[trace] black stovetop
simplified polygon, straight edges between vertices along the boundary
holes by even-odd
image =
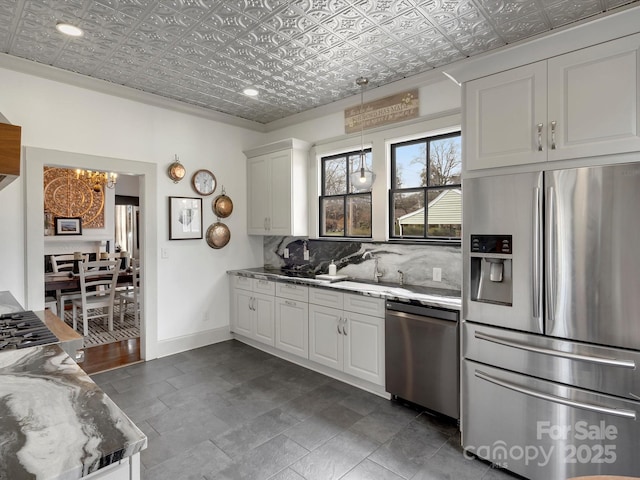
[[[59,340],[33,311],[21,311],[23,312],[7,313],[0,315],[0,350],[17,349],[46,344],[57,343]]]

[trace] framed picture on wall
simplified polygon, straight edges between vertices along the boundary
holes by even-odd
[[[169,240],[197,239],[203,239],[202,219],[203,217],[202,206],[202,199],[190,197],[169,197]]]
[[[82,219],[79,217],[55,217],[55,235],[82,235]]]

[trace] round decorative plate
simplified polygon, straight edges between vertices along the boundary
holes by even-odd
[[[206,234],[206,240],[208,244],[211,248],[217,249],[222,248],[226,246],[230,239],[230,231],[227,225],[220,222],[216,222],[208,227]]]
[[[214,175],[211,171],[204,169],[200,169],[193,174],[192,179],[192,185],[194,189],[198,194],[207,196],[212,194],[215,190],[217,185],[216,179]]]

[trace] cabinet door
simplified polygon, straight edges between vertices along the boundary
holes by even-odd
[[[300,356],[304,358],[308,358],[308,303],[296,301],[276,297],[276,335],[275,346],[279,349]]]
[[[274,319],[275,305],[274,297],[269,295],[254,293],[255,323],[256,327],[255,334],[255,339],[272,346],[275,346],[275,323]]]
[[[547,97],[547,82],[546,61],[533,64],[510,70],[469,82],[464,87],[464,113],[463,139],[465,155],[465,169],[470,170],[524,164],[545,161],[547,154],[545,144],[546,139]],[[538,133],[539,124],[541,129],[539,138]]]
[[[344,342],[344,372],[379,385],[384,385],[384,318],[375,317],[354,313],[345,313],[345,321],[343,334]]]
[[[271,209],[268,222],[269,235],[288,235],[292,234],[292,202],[297,201],[306,202],[305,198],[295,199],[291,197],[292,187],[291,151],[287,151],[271,154],[270,161],[271,172],[270,177]]]
[[[236,289],[233,294],[234,302],[232,329],[233,332],[253,338],[254,336],[254,331],[253,298],[252,293],[247,291]]]
[[[263,155],[248,159],[247,166],[248,200],[248,233],[253,234],[264,235],[268,234],[268,218],[270,214],[271,205],[270,188],[270,176],[269,155]]]
[[[638,123],[640,104],[640,80],[638,76],[640,47],[640,35],[634,35],[550,59],[548,63],[549,81],[549,122],[555,121],[555,150],[552,146],[553,138],[549,138],[549,160],[555,160],[629,152],[640,150],[640,127]]]
[[[343,367],[343,348],[342,321],[343,311],[328,307],[310,304],[309,307],[309,359],[319,363],[342,371]]]

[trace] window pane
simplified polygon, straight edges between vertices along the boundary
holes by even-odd
[[[461,190],[457,188],[451,189],[436,189],[428,191],[429,204],[428,205],[428,231],[427,233],[429,237],[461,237],[462,207],[462,199]]]
[[[347,196],[347,236],[354,237],[371,237],[371,194],[365,194],[367,195]]]
[[[353,154],[349,156],[350,173],[360,172],[360,153],[358,152],[357,154]],[[372,160],[370,151],[365,151],[365,169],[372,171]],[[366,190],[354,188],[354,185],[350,185],[349,193],[361,193],[365,191],[370,191],[370,188]]]
[[[419,191],[399,193],[393,193],[393,214],[394,236],[417,237],[425,237],[424,226],[424,190]]]
[[[419,143],[395,146],[395,181],[394,188],[413,188],[422,186],[426,186],[426,168],[427,164],[426,157],[426,143],[422,142]]]
[[[429,153],[430,166],[429,175],[429,186],[461,184],[461,136],[456,136],[432,141],[430,144]]]
[[[323,188],[323,195],[327,196],[332,195],[341,195],[346,193],[346,179],[347,175],[346,166],[346,157],[338,157],[340,158],[328,159],[323,160],[323,177],[324,181]]]
[[[344,236],[344,197],[340,197],[338,198],[325,198],[321,199],[321,226],[322,230],[321,235],[328,236]]]

